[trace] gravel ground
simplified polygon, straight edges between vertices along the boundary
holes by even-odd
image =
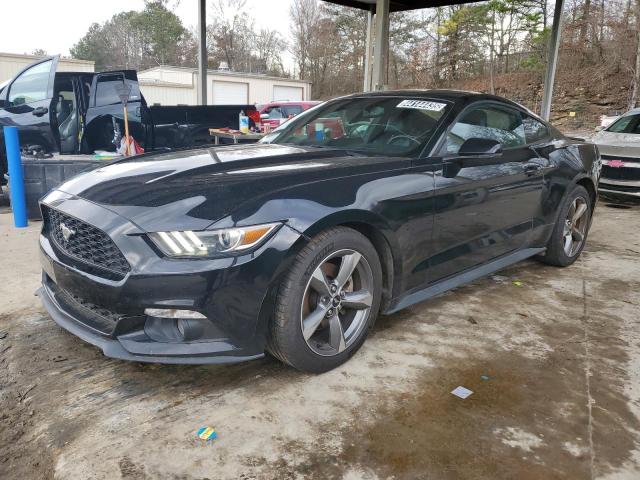
[[[99,350],[60,329],[44,312],[33,294],[39,283],[37,223],[24,230],[12,229],[9,214],[0,213],[0,479],[286,479],[290,478],[401,479],[640,479],[640,206],[610,207],[600,202],[585,254],[573,267],[559,269],[528,261],[392,316],[382,317],[362,349],[346,365],[323,375],[302,374],[269,359],[233,366],[170,366],[138,364],[106,359]],[[196,438],[196,431],[202,426],[215,426],[220,436],[209,444]],[[464,401],[449,393],[460,384],[475,392]]]

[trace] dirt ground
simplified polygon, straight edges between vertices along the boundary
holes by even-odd
[[[300,373],[269,359],[233,366],[174,366],[146,365],[106,359],[100,351],[59,328],[44,312],[33,293],[39,282],[37,247],[38,223],[22,230],[12,229],[9,214],[0,213],[0,478],[5,479],[365,479],[594,479],[613,480],[640,479],[640,205],[614,209],[601,201],[583,258],[572,267],[559,269],[529,261],[379,321],[363,348],[344,366],[321,376]],[[215,427],[220,437],[209,443],[196,438],[196,431],[205,425]],[[460,384],[475,392],[464,401],[449,393]]]

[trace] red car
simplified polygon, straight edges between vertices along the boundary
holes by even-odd
[[[284,101],[280,102],[272,102],[256,107],[260,114],[261,121],[263,124],[268,123],[273,128],[277,127],[288,119],[293,117],[306,110],[320,103],[319,101]]]

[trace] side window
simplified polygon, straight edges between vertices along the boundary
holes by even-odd
[[[447,135],[444,154],[457,154],[464,142],[471,138],[491,139],[500,142],[504,148],[512,148],[526,144],[525,131],[520,112],[506,108],[486,105],[468,110],[454,125]]]
[[[135,101],[140,100],[139,88],[136,82],[124,79],[124,75],[120,73],[116,74],[102,75],[98,77],[96,85],[95,100],[95,106],[97,107],[109,105],[120,104],[121,102],[116,89],[124,81],[132,87],[129,97],[130,101]]]
[[[269,119],[280,119],[287,118],[284,114],[281,108],[281,107],[276,106],[274,107],[270,107],[265,113],[269,114]]]
[[[288,106],[284,107],[284,110],[287,117],[291,116],[295,116],[301,113],[302,111],[302,107],[300,106],[295,105],[293,106]]]
[[[17,106],[47,99],[50,74],[53,60],[50,60],[36,65],[24,72],[14,81],[9,90],[8,101],[10,106]]]
[[[546,125],[535,119],[527,115],[523,115],[523,124],[527,143],[534,143],[541,140],[546,139],[549,135],[549,131]]]

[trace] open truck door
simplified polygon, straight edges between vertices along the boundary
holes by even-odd
[[[55,110],[54,85],[59,56],[45,58],[27,67],[9,81],[0,92],[0,127],[15,126],[19,128],[20,140],[22,147],[36,147],[46,152],[60,151],[59,138],[57,132],[57,121],[55,117]],[[2,170],[6,172],[6,162],[4,148],[4,142],[0,142],[2,149],[0,156],[3,160]],[[0,137],[2,132],[0,128]]]
[[[82,148],[83,153],[93,153],[93,151],[102,149],[113,150],[115,130],[119,130],[124,137],[124,110],[118,94],[118,88],[124,84],[130,86],[130,93],[127,105],[127,112],[130,135],[144,148],[148,147],[152,135],[150,118],[146,105],[140,91],[136,72],[132,70],[123,70],[95,74],[92,79],[86,115]]]

